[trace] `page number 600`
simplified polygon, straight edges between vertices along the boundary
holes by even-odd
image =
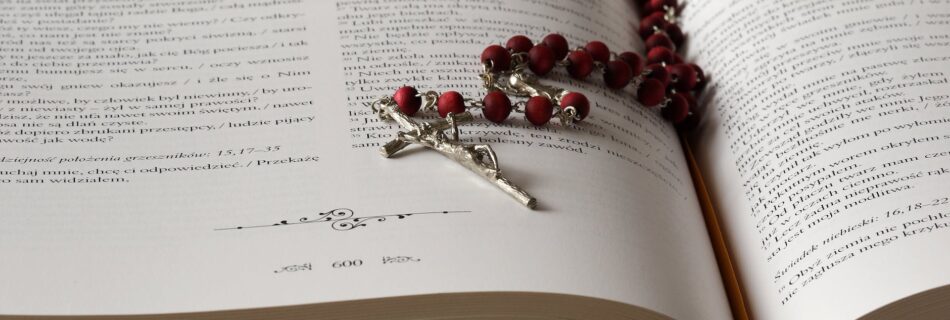
[[[356,259],[352,260],[344,260],[336,261],[331,264],[332,268],[339,268],[358,267],[362,265],[363,261],[359,259]]]

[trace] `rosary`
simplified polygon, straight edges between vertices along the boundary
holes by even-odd
[[[527,121],[536,126],[546,126],[551,119],[558,119],[564,127],[583,121],[590,114],[590,102],[584,94],[540,83],[538,78],[547,75],[556,67],[564,67],[569,76],[578,80],[586,80],[596,71],[602,74],[604,86],[614,90],[621,90],[629,86],[635,88],[635,98],[643,107],[660,109],[661,115],[681,130],[690,130],[699,122],[696,97],[706,84],[704,72],[697,65],[685,62],[675,51],[684,42],[684,35],[676,23],[677,5],[675,0],[638,1],[643,16],[638,30],[647,48],[646,56],[628,51],[617,54],[601,41],[590,41],[583,47],[571,50],[565,37],[555,33],[547,35],[538,44],[522,34],[511,37],[504,46],[490,44],[481,54],[482,72],[480,76],[487,92],[481,100],[466,99],[459,92],[447,91],[440,94],[434,91],[420,92],[412,86],[401,87],[391,96],[382,97],[369,104],[374,113],[384,120],[396,121],[405,131],[397,132],[397,137],[380,148],[382,155],[387,158],[415,143],[437,151],[493,183],[520,203],[532,209],[538,204],[535,198],[502,176],[495,151],[487,144],[467,144],[460,141],[458,125],[476,120],[469,110],[480,109],[485,120],[502,124],[513,112],[522,113]],[[420,112],[437,112],[442,119],[432,122],[416,121],[411,118]],[[514,104],[509,97],[525,99]]]

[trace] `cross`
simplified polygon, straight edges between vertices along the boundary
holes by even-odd
[[[536,206],[536,199],[519,187],[515,185],[502,175],[495,152],[486,144],[467,144],[459,141],[458,124],[473,121],[474,117],[468,111],[457,114],[450,113],[446,118],[431,122],[417,122],[399,110],[392,98],[384,97],[371,104],[373,109],[382,120],[393,120],[406,130],[397,132],[397,138],[385,144],[380,150],[381,154],[388,159],[396,153],[412,144],[418,144],[437,151],[483,177],[494,184],[522,204],[533,210]],[[451,138],[444,131],[451,128]]]

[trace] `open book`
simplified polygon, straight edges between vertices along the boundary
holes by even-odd
[[[600,39],[617,51],[644,49],[636,33],[638,15],[629,1],[421,1],[168,0],[115,2],[0,1],[0,318],[23,316],[157,315],[167,318],[386,319],[499,318],[615,319],[646,318],[711,319],[747,318],[775,319],[935,317],[950,310],[950,258],[945,251],[950,239],[950,86],[950,3],[945,1],[893,0],[793,2],[692,0],[685,4],[680,20],[687,34],[687,56],[705,69],[710,81],[700,101],[707,108],[701,126],[683,138],[658,113],[634,103],[633,92],[606,90],[599,80],[571,81],[560,69],[546,80],[586,94],[593,104],[589,118],[579,125],[534,127],[520,118],[498,125],[483,120],[460,127],[464,141],[489,144],[497,151],[504,173],[538,198],[538,211],[527,210],[490,184],[439,154],[421,149],[388,160],[377,151],[400,127],[378,119],[365,104],[403,85],[481,96],[478,55],[485,46],[521,33],[536,40],[553,31],[565,35],[573,46]]]

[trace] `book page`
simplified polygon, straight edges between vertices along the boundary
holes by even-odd
[[[757,1],[693,1],[687,9],[685,25],[690,35],[691,53],[714,79],[707,93],[708,120],[694,139],[737,258],[754,316],[767,319],[855,318],[900,298],[950,283],[950,258],[939,249],[950,241],[950,186],[947,182],[950,159],[950,87],[948,83],[950,35],[950,3],[943,1],[874,1],[769,3]]]
[[[492,184],[435,152],[414,146],[392,159],[381,158],[378,147],[394,138],[400,126],[378,120],[366,104],[406,84],[437,91],[458,90],[467,97],[481,99],[478,56],[484,47],[520,33],[538,39],[551,32],[565,33],[573,47],[598,38],[617,50],[642,49],[634,33],[635,13],[626,1],[561,3],[453,1],[376,2],[280,1],[156,1],[152,2],[77,4],[0,3],[0,100],[0,191],[4,196],[0,228],[0,314],[114,314],[204,311],[449,292],[524,291],[581,295],[633,304],[681,319],[728,319],[728,307],[699,209],[675,131],[656,112],[636,105],[631,92],[606,91],[597,77],[583,83],[565,79],[562,69],[548,80],[583,92],[593,101],[591,116],[579,125],[534,127],[520,117],[498,126],[482,119],[461,127],[462,141],[493,146],[505,175],[538,198],[539,210],[531,211],[511,199]]]

